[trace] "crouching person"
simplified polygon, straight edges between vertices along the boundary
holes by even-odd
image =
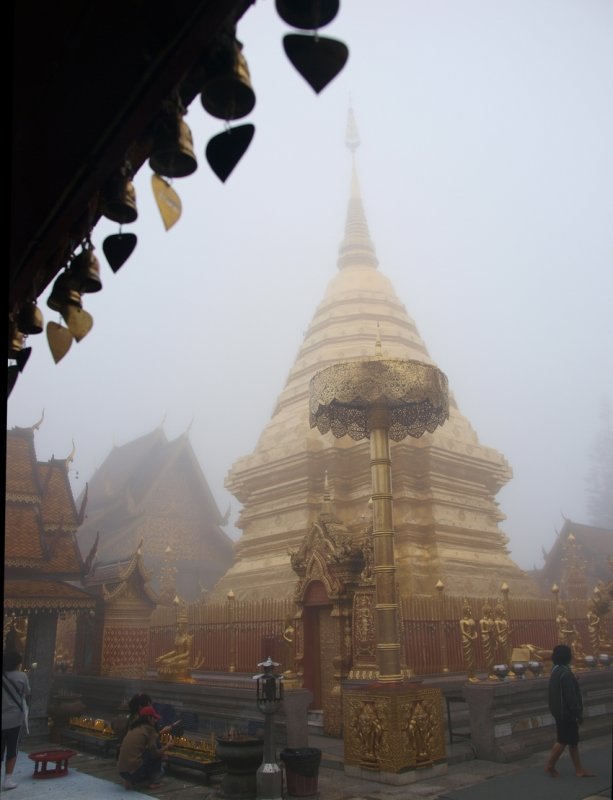
[[[159,741],[155,723],[161,718],[152,706],[145,706],[140,709],[138,718],[126,734],[121,744],[118,762],[118,769],[126,789],[131,789],[136,784],[147,781],[149,789],[158,789],[163,775],[162,759],[165,753],[172,745],[172,740],[163,746]]]

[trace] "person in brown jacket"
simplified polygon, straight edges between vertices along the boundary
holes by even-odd
[[[156,789],[160,787],[160,780],[163,775],[162,764],[162,756],[172,745],[172,739],[165,745],[160,745],[156,725],[160,717],[152,706],[144,706],[139,711],[139,717],[135,724],[128,730],[121,744],[118,762],[118,770],[126,789],[132,789],[135,784],[145,781],[149,781],[148,789]]]

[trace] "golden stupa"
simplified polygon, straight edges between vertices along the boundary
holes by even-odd
[[[352,152],[351,189],[344,236],[337,261],[338,271],[330,282],[312,320],[273,413],[253,452],[233,463],[225,484],[243,506],[238,525],[243,533],[236,546],[234,564],[216,585],[211,597],[222,600],[231,589],[238,599],[291,596],[298,580],[290,565],[289,551],[296,550],[320,513],[325,473],[329,476],[336,514],[353,536],[362,536],[370,521],[369,501],[371,490],[367,442],[321,435],[309,427],[309,383],[315,372],[338,362],[371,356],[380,333],[385,358],[411,359],[433,364],[415,323],[380,270],[364,212],[354,154],[359,141],[353,115],[350,110],[346,143]],[[397,576],[400,593],[431,594],[441,579],[448,594],[497,595],[505,582],[514,595],[537,596],[534,583],[509,557],[507,538],[498,526],[504,518],[494,498],[513,474],[502,454],[480,443],[477,434],[450,395],[449,419],[442,428],[418,438],[392,444],[395,543]]]

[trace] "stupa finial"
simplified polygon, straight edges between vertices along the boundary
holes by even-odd
[[[348,116],[345,142],[352,155],[352,172],[350,197],[346,220],[344,241],[340,245],[339,258],[337,263],[339,270],[349,266],[366,266],[376,268],[378,263],[370,236],[363,206],[357,172],[355,152],[360,143],[360,140],[353,110],[350,105]]]
[[[346,135],[345,143],[349,150],[354,153],[360,143],[360,140],[354,113],[351,105],[348,112]]]

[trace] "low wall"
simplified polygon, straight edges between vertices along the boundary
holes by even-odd
[[[500,762],[512,761],[543,750],[555,742],[555,722],[548,709],[548,675],[538,678],[490,683],[466,684],[462,690],[468,706],[472,742],[477,758]],[[584,705],[584,721],[580,728],[580,738],[585,739],[610,733],[613,708],[613,670],[606,669],[575,672],[580,684]]]
[[[86,714],[111,720],[117,713],[120,706],[136,693],[143,692],[149,694],[155,704],[172,706],[177,717],[186,718],[186,730],[225,735],[232,726],[242,733],[257,733],[264,729],[264,716],[258,709],[256,703],[256,685],[252,678],[234,673],[232,676],[204,675],[194,683],[177,683],[152,679],[127,679],[66,675],[55,675],[50,693],[72,692],[81,695]],[[308,746],[307,709],[312,700],[312,693],[305,689],[286,689],[283,706],[274,718],[275,741],[279,746],[299,748]]]

